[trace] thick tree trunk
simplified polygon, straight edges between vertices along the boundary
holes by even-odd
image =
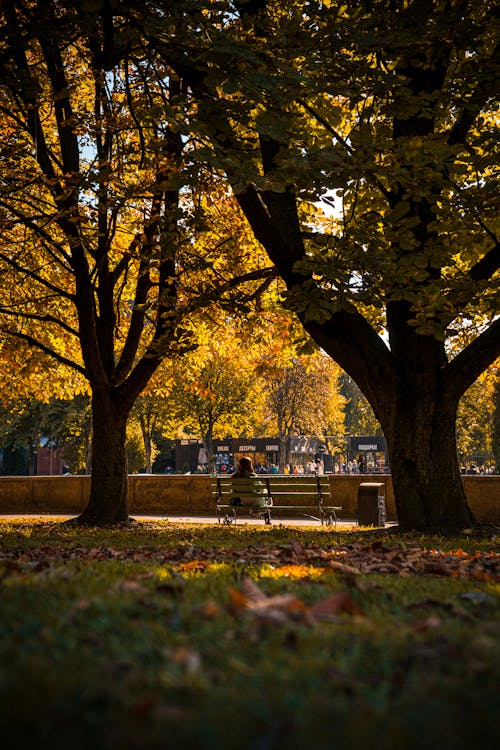
[[[90,498],[87,506],[77,520],[79,523],[99,526],[115,524],[128,521],[127,484],[126,427],[130,409],[124,403],[118,392],[110,390],[93,391],[92,406],[93,420],[92,465]]]
[[[455,409],[433,394],[423,389],[415,398],[399,397],[390,426],[385,426],[384,432],[387,439],[398,519],[401,530],[457,530],[473,525],[473,517],[467,504],[460,476],[456,445],[455,426]]]

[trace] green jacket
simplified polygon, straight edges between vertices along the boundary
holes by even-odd
[[[268,505],[267,498],[267,489],[261,480],[256,476],[246,477],[232,477],[232,494],[231,505],[239,505],[257,507],[265,507]]]

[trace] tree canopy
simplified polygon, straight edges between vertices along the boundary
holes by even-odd
[[[193,289],[203,290],[194,307],[216,299],[230,307],[246,301],[235,290],[242,279],[252,284],[250,298],[277,273],[284,283],[283,301],[318,345],[353,378],[369,402],[387,440],[399,519],[402,528],[459,527],[473,522],[460,481],[454,428],[460,397],[500,354],[498,209],[496,144],[498,140],[498,18],[492,0],[417,0],[338,3],[333,0],[263,0],[148,2],[134,0],[122,8],[106,1],[10,2],[2,14],[4,171],[0,200],[5,241],[0,260],[8,268],[9,292],[0,311],[10,333],[38,345],[91,379],[95,418],[119,422],[118,410],[129,409],[166,352],[190,346],[184,321]],[[192,240],[200,217],[200,199],[206,174],[224,175],[254,235],[275,268],[238,273],[244,247],[223,247],[221,266]],[[113,473],[102,463],[101,472],[115,486],[124,475],[121,458]],[[320,212],[320,203],[333,203],[335,213]],[[56,348],[49,331],[61,331]],[[41,336],[32,332],[43,323]]]

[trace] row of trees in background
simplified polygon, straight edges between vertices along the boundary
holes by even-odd
[[[0,301],[1,347],[10,387],[28,387],[45,373],[45,354],[59,365],[51,386],[63,394],[90,391],[92,399],[92,478],[89,504],[79,520],[83,523],[112,523],[127,520],[126,426],[137,399],[159,374],[163,361],[178,389],[190,367],[184,355],[204,345],[202,333],[207,321],[238,321],[237,334],[245,353],[259,317],[277,313],[281,304],[295,315],[309,338],[359,385],[387,439],[399,522],[402,528],[461,527],[472,524],[457,461],[456,419],[459,400],[500,355],[498,214],[495,200],[498,62],[494,4],[483,0],[336,3],[313,0],[250,0],[110,3],[106,0],[7,0],[2,4],[0,89],[2,137],[0,195],[2,297]],[[254,366],[287,393],[286,372],[264,358]],[[185,397],[203,402],[199,380]],[[202,431],[210,436],[214,416],[206,415]],[[286,410],[277,429],[288,430]],[[321,210],[330,201],[337,213]]]
[[[305,433],[319,437],[332,455],[345,449],[344,435],[379,435],[381,430],[368,402],[352,379],[323,356],[297,358],[294,362],[274,368],[274,376],[256,370],[254,362],[224,357],[219,351],[211,350],[183,363],[182,376],[178,372],[169,389],[165,380],[163,386],[142,394],[136,401],[127,425],[127,460],[130,473],[159,471],[174,464],[173,446],[176,439],[201,439],[213,454],[213,438],[220,440],[229,435],[250,437],[279,436],[283,450],[279,460],[282,467],[286,461],[284,451],[287,437]],[[28,449],[28,464],[34,465],[34,456],[41,439],[56,448],[64,448],[64,459],[70,473],[91,473],[91,396],[79,395],[70,400],[51,398],[48,402],[24,398],[4,404],[0,409],[0,447]],[[500,369],[492,367],[466,393],[460,403],[457,420],[457,443],[461,468],[468,468],[472,460],[500,470]]]

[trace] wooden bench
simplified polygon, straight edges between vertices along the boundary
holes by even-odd
[[[218,523],[232,524],[239,516],[260,517],[269,525],[274,512],[286,511],[289,515],[295,511],[302,516],[318,521],[323,525],[337,525],[336,511],[341,510],[343,506],[335,506],[328,504],[330,497],[330,484],[327,476],[301,475],[259,475],[261,476],[245,479],[237,478],[233,479],[229,476],[220,476],[212,477],[211,488],[212,496],[215,500]]]

